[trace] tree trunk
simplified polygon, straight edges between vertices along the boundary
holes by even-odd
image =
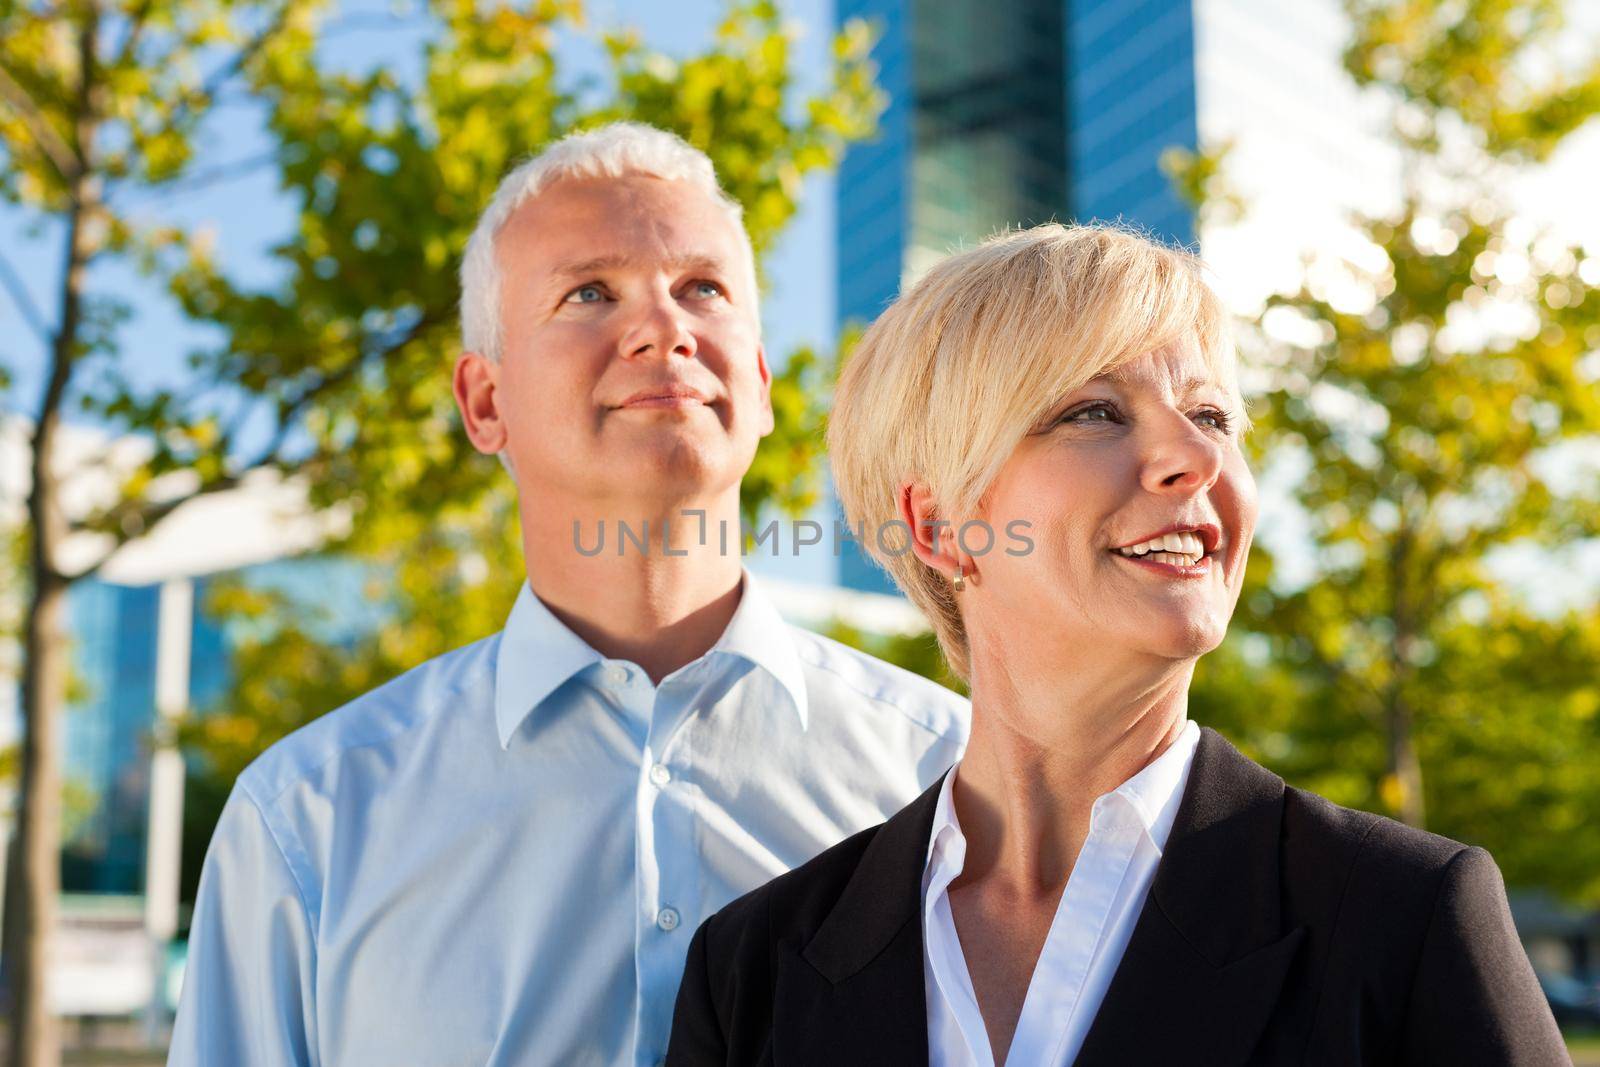
[[[1411,711],[1404,698],[1397,694],[1390,700],[1387,712],[1388,740],[1388,777],[1394,788],[1394,802],[1399,818],[1410,826],[1425,828],[1425,811],[1422,787],[1422,769],[1415,749]]]
[[[1412,709],[1406,699],[1405,688],[1413,669],[1417,624],[1412,597],[1409,570],[1415,535],[1413,528],[1405,520],[1408,510],[1402,508],[1402,520],[1397,531],[1390,561],[1392,596],[1393,647],[1385,713],[1387,732],[1386,799],[1404,823],[1421,829],[1426,824],[1422,784],[1422,770],[1415,747]]]
[[[99,19],[92,4],[79,33],[80,80],[75,134],[78,171],[70,175],[64,263],[60,293],[60,318],[52,341],[49,373],[30,440],[31,475],[28,508],[31,531],[31,587],[24,642],[23,732],[14,864],[8,864],[3,942],[11,1067],[59,1067],[59,1037],[48,999],[50,943],[56,927],[60,877],[61,733],[66,697],[67,661],[64,627],[69,577],[58,569],[59,550],[68,533],[55,473],[56,442],[67,388],[82,347],[80,332],[88,267],[98,248],[93,222],[100,209],[100,183],[93,170],[94,145],[95,43]]]
[[[34,591],[27,618],[25,642],[24,695],[25,725],[23,737],[19,813],[14,860],[8,867],[6,946],[10,1063],[19,1067],[49,1067],[60,1062],[58,1036],[47,998],[49,944],[54,930],[59,887],[60,783],[59,752],[66,669],[63,624],[66,586],[57,576],[41,576],[36,562]]]

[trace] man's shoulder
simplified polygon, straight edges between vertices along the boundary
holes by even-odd
[[[970,705],[966,698],[935,681],[879,659],[833,639],[791,624],[788,628],[797,653],[806,670],[808,684],[832,686],[917,725],[941,738],[964,743],[970,728]]]
[[[430,659],[297,729],[269,747],[249,765],[239,777],[238,784],[259,806],[266,807],[291,787],[319,776],[325,769],[353,751],[394,748],[444,711],[461,712],[463,702],[483,701],[492,727],[493,688],[499,633]]]

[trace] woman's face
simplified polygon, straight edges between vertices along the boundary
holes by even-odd
[[[1193,337],[1145,355],[1111,375],[1097,378],[1053,407],[1051,417],[1021,442],[984,498],[981,517],[1002,534],[996,549],[972,561],[980,580],[961,603],[975,658],[1020,633],[1052,636],[1047,644],[1075,655],[1131,653],[1178,659],[1198,657],[1220,644],[1237,601],[1257,515],[1256,488],[1234,433],[1237,416],[1227,391],[1210,376]],[[1004,536],[1007,524],[1026,519],[1032,550],[1016,556],[1022,546]],[[1175,528],[1185,533],[1153,546],[1144,543]]]

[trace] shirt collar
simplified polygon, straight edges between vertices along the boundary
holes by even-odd
[[[509,746],[510,738],[527,716],[576,673],[605,658],[562,623],[524,582],[501,635],[496,664],[495,710],[497,730],[502,749]],[[802,665],[788,626],[748,570],[743,570],[741,600],[725,631],[707,655],[720,652],[735,656],[767,671],[780,684],[789,697],[802,729],[808,724],[808,701]]]
[[[711,651],[729,654],[745,660],[769,673],[787,693],[802,730],[808,725],[808,697],[802,665],[788,624],[781,616],[752,574],[746,568],[742,573],[742,591],[739,605],[723,634]]]
[[[1164,850],[1173,825],[1200,735],[1199,727],[1191,720],[1186,722],[1179,735],[1164,752],[1134,776],[1107,796],[1120,796],[1132,806],[1149,837],[1158,850]]]
[[[495,706],[497,729],[502,750],[509,746],[510,738],[527,716],[571,677],[604,657],[564,625],[532,591],[525,579],[501,635],[496,664]]]
[[[1179,806],[1200,735],[1199,727],[1192,720],[1186,721],[1179,735],[1162,754],[1116,789],[1098,798],[1094,807],[1098,810],[1119,798],[1129,804],[1158,850],[1164,850]],[[944,776],[936,802],[925,870],[925,883],[937,879],[947,883],[960,873],[964,862],[965,842],[953,805],[953,785],[960,763]]]

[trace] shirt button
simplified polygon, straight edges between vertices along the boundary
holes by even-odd
[[[673,779],[669,769],[665,764],[656,763],[649,770],[650,781],[657,787],[665,787]]]
[[[679,926],[681,918],[678,912],[673,907],[664,907],[657,913],[656,922],[661,931],[671,932]]]
[[[603,677],[606,683],[619,687],[627,684],[630,676],[626,668],[616,664],[609,664],[604,668]]]

